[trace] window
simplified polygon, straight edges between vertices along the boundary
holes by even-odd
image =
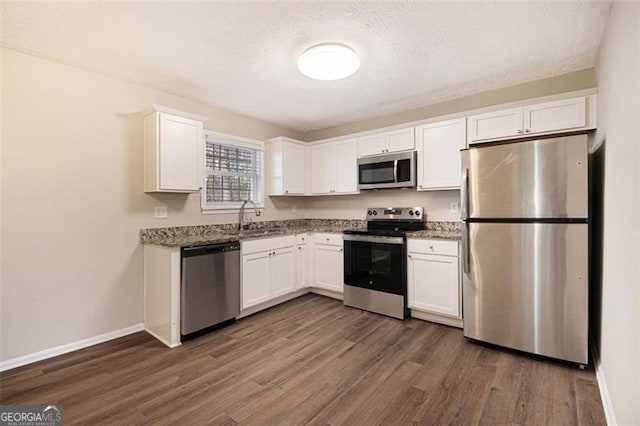
[[[250,199],[260,206],[262,205],[263,187],[263,154],[261,146],[248,143],[240,138],[224,137],[208,132],[205,144],[205,178],[204,190],[201,195],[203,210],[216,209],[238,209],[245,200]]]

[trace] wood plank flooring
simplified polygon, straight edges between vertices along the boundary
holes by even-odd
[[[468,342],[457,329],[412,319],[403,322],[343,306],[342,302],[315,295],[305,296],[249,317],[171,350],[143,332],[0,374],[0,403],[5,404],[63,404],[64,424],[265,424],[269,425],[328,424],[366,425],[419,424],[511,424],[528,425],[551,424],[606,424],[593,368],[582,371],[574,366]]]

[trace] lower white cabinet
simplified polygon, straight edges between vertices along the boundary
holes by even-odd
[[[315,233],[313,241],[314,281],[313,286],[321,289],[328,290],[342,294],[343,292],[343,243],[341,234]]]
[[[298,290],[309,287],[311,282],[311,269],[310,265],[311,257],[309,254],[310,238],[307,234],[300,234],[296,236],[296,251],[295,255],[296,259],[296,289]]]
[[[296,291],[296,279],[295,236],[287,236],[246,241],[241,243],[242,253],[242,283],[241,288],[242,300],[241,309],[243,310],[278,297]]]
[[[242,309],[264,302],[270,299],[270,291],[269,286],[270,276],[269,272],[270,268],[271,252],[261,252],[252,254],[246,254],[242,256]]]
[[[461,319],[461,292],[458,256],[458,241],[408,239],[408,307],[415,310],[431,314],[441,315]]]

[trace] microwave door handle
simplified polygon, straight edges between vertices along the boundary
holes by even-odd
[[[394,164],[393,169],[394,167],[393,172],[394,182],[397,183],[399,182],[398,177],[398,160],[394,160],[393,163]]]

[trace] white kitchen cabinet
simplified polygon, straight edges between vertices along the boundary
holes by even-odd
[[[461,167],[460,150],[465,148],[466,140],[466,118],[451,120],[433,123],[416,127],[416,141],[418,157],[417,178],[417,184],[418,190],[435,190],[458,189],[460,185],[460,171]]]
[[[335,170],[335,176],[334,193],[341,194],[358,193],[357,156],[357,139],[348,139],[335,144],[334,148]]]
[[[506,109],[470,116],[468,120],[468,142],[479,142],[514,137],[549,134],[575,130],[595,129],[596,95],[578,97],[553,101]]]
[[[287,294],[296,290],[296,278],[295,269],[296,265],[295,252],[295,247],[291,246],[285,248],[277,249],[272,252],[270,267],[270,275],[271,291],[270,295],[272,298]]]
[[[311,273],[311,256],[309,256],[309,248],[311,244],[309,241],[309,236],[306,234],[296,235],[296,290],[298,290],[309,287],[311,281],[310,277]]]
[[[242,255],[241,269],[242,283],[241,287],[242,301],[242,310],[268,301],[272,299],[295,291],[295,267],[296,263],[295,254],[295,236],[286,236],[284,237],[266,238],[255,240],[243,241],[241,245]]]
[[[309,147],[303,142],[288,138],[283,137],[279,137],[267,141],[267,149],[268,195],[272,196],[277,195],[305,195],[307,187],[306,183],[307,179],[306,166],[309,153]]]
[[[198,192],[202,186],[203,130],[203,123],[207,118],[183,113],[162,107],[156,106],[156,110],[145,116],[144,123],[144,192],[172,192],[185,193]]]
[[[330,144],[319,144],[311,147],[312,173],[312,181],[311,190],[312,194],[328,194],[332,192],[335,179],[335,161],[333,157],[333,146]]]
[[[267,251],[250,254],[246,254],[242,256],[242,309],[268,301],[270,297],[269,280],[270,282],[270,270],[271,252]]]
[[[313,241],[314,279],[313,286],[321,289],[328,290],[342,294],[343,292],[343,243],[341,234],[337,234],[315,233]]]
[[[461,318],[460,278],[458,256],[458,243],[454,241],[409,239],[407,245],[408,259],[408,307],[414,310],[423,312],[437,316],[443,316],[457,319]]]
[[[311,193],[317,195],[353,194],[358,192],[357,185],[357,138],[348,139],[318,144],[311,146],[311,161],[312,175]]]
[[[414,127],[407,128],[373,134],[360,137],[358,143],[358,151],[360,157],[385,153],[404,151],[415,149]]]
[[[494,111],[487,113],[469,117],[469,126],[470,138],[474,141],[492,139],[503,137],[508,137],[520,135],[523,131],[523,107],[518,107],[498,111]]]
[[[523,107],[524,133],[536,133],[567,130],[584,127],[586,122],[586,101],[584,97],[576,98],[544,103]]]

